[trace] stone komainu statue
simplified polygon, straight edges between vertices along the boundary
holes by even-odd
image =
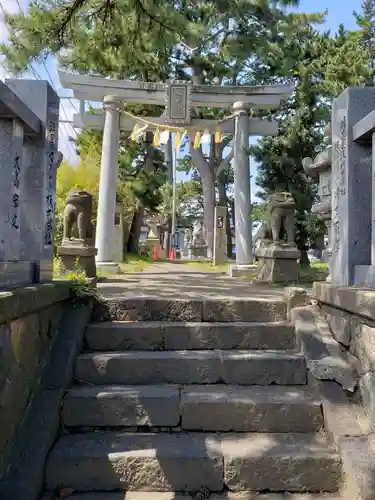
[[[80,191],[69,194],[67,198],[64,214],[64,240],[69,240],[73,238],[77,238],[86,242],[93,239],[93,226],[91,221],[93,204],[92,201],[92,195],[84,191]]]
[[[184,239],[184,247],[187,247],[191,245],[192,241],[192,230],[190,228],[186,228],[185,230]]]
[[[267,202],[268,205],[267,210],[268,220],[263,232],[262,238],[270,240],[274,242],[279,242],[283,240],[285,235],[288,244],[295,244],[295,211],[296,205],[293,196],[287,192],[279,192],[269,195]]]

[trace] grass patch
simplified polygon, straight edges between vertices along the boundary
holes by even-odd
[[[182,263],[186,266],[200,271],[204,273],[226,273],[228,270],[229,263],[227,261],[226,263],[215,266],[211,261],[182,261]]]
[[[327,263],[319,262],[315,262],[310,265],[310,267],[304,267],[300,268],[299,275],[299,280],[303,283],[311,283],[315,281],[325,281],[328,276],[329,272],[328,265]]]
[[[125,254],[123,262],[119,264],[122,273],[128,274],[129,273],[139,273],[145,270],[155,262],[169,262],[169,259],[162,259],[154,260],[152,257],[143,255],[135,254]]]
[[[135,273],[142,272],[154,262],[152,258],[148,256],[144,256],[136,254],[125,254],[123,262],[119,264],[120,270],[121,268],[121,273]]]

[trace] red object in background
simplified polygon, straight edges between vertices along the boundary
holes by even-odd
[[[169,258],[169,260],[174,261],[175,259],[175,249],[172,247]]]
[[[153,258],[154,260],[158,260],[159,258],[159,253],[158,248],[156,245],[153,250]]]

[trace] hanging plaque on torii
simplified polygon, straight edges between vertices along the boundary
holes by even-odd
[[[184,81],[169,81],[166,86],[166,96],[165,112],[163,116],[166,124],[178,126],[185,126],[190,125],[191,121],[191,83]]]

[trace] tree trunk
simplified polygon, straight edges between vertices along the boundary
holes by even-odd
[[[165,146],[164,153],[165,162],[167,167],[168,179],[168,183],[173,186],[173,160],[172,139],[172,135],[170,132],[168,141]],[[165,233],[164,246],[166,257],[168,257],[170,253],[171,247],[172,218],[170,213],[167,218],[167,230]]]
[[[127,247],[127,253],[138,253],[139,247],[139,242],[141,230],[143,224],[144,212],[144,208],[142,205],[134,214],[130,230]]]
[[[226,224],[227,232],[226,230],[227,248],[227,256],[230,260],[232,257],[232,238],[230,224],[230,216],[228,208],[228,201],[226,192],[226,188],[225,184],[219,175],[218,183],[219,205],[227,207]]]
[[[139,242],[141,230],[145,213],[145,210],[143,206],[139,206],[138,210],[134,214],[131,226],[129,238],[127,248],[129,253],[138,253],[139,247]],[[155,149],[153,145],[153,132],[148,131],[145,138],[144,145],[146,153],[145,158],[144,167],[147,172],[152,172],[154,165],[154,153]]]
[[[215,182],[214,175],[207,162],[203,154],[201,149],[195,149],[191,147],[190,151],[193,162],[200,174],[202,183],[203,194],[205,235],[205,239],[207,246],[207,257],[212,260],[213,257],[213,243],[214,221],[215,193]],[[190,138],[190,143],[192,142],[192,138]]]
[[[213,178],[208,176],[202,176],[203,199],[204,207],[204,215],[205,237],[206,242],[207,246],[207,255],[208,259],[213,259],[213,246],[214,218],[215,196],[215,188]]]
[[[306,247],[305,247],[301,250],[300,261],[300,266],[303,267],[310,267],[310,262],[308,256],[308,252]]]

